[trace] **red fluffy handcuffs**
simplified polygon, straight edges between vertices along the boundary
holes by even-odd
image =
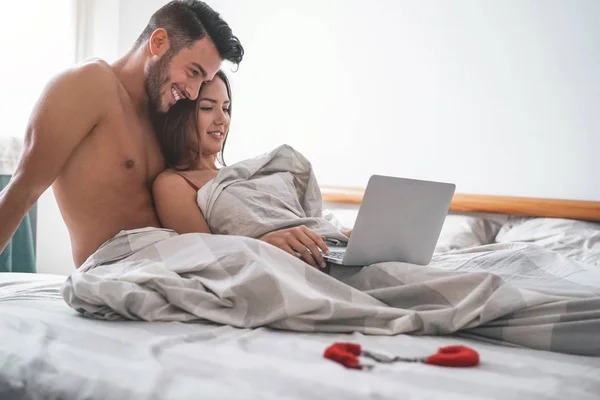
[[[384,363],[391,363],[400,361],[405,362],[419,362],[432,365],[451,367],[469,367],[479,365],[479,355],[475,350],[461,345],[453,346],[448,346],[440,348],[436,354],[423,358],[405,358],[396,356],[392,357],[368,351],[362,349],[360,344],[345,342],[338,342],[328,347],[325,351],[323,356],[328,359],[343,365],[347,368],[358,369],[371,369],[373,365],[360,363],[359,356],[367,357],[377,362]]]

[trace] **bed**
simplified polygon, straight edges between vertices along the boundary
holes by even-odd
[[[600,202],[592,201],[484,195],[456,194],[453,199],[436,248],[436,253],[484,245],[493,243],[524,242],[550,249],[575,259],[600,267]],[[345,225],[352,226],[364,194],[364,189],[349,187],[335,187],[329,186],[321,188],[324,202],[329,205],[329,210],[337,214]]]
[[[204,397],[214,399],[305,399],[489,398],[494,399],[600,399],[600,358],[531,349],[474,340],[466,335],[366,335],[358,333],[302,333],[262,327],[246,329],[207,322],[182,323],[175,322],[101,321],[84,317],[68,306],[59,292],[66,278],[56,275],[7,273],[0,276],[0,398],[81,399],[183,399]],[[539,204],[549,204],[547,200],[458,195],[454,200],[436,249],[437,256],[478,249],[493,243],[526,243],[559,253],[592,271],[600,266],[600,226],[600,203],[560,201],[546,208]],[[350,370],[323,358],[324,348],[339,340],[357,342],[367,349],[411,357],[427,356],[441,346],[459,344],[471,347],[480,354],[481,364],[474,368],[446,368],[414,363],[379,364],[371,371]],[[362,193],[361,189],[323,188],[323,198],[328,209],[348,226],[352,224]]]

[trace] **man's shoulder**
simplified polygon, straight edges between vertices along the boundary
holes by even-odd
[[[72,70],[77,73],[86,75],[90,75],[98,77],[111,79],[116,80],[116,76],[113,71],[112,67],[105,61],[99,58],[91,58],[82,61],[74,66]]]
[[[83,95],[87,99],[93,98],[95,101],[109,99],[118,93],[118,88],[119,82],[111,67],[105,61],[97,59],[91,59],[80,63],[58,74],[49,82],[48,89],[59,93],[63,93],[67,96],[71,96],[75,95],[81,101]]]
[[[117,77],[109,64],[103,60],[99,59],[90,59],[82,62],[65,71],[64,77],[69,80],[85,86],[87,88],[92,88],[105,93],[114,90],[118,87],[119,81]]]
[[[72,118],[72,126],[75,122],[96,124],[109,113],[118,98],[119,92],[119,81],[109,65],[99,60],[93,60],[78,64],[55,75],[46,85],[39,98],[30,120],[30,126],[35,129],[43,127],[46,129],[52,121],[59,119]]]

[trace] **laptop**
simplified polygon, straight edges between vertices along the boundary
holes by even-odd
[[[346,247],[329,246],[330,255],[323,255],[326,261],[341,265],[360,266],[392,261],[423,265],[427,265],[431,260],[455,190],[455,184],[376,175],[373,175],[369,180],[350,239]]]

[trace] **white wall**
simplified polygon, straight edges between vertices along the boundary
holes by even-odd
[[[594,157],[600,147],[600,73],[600,27],[595,20],[600,13],[600,2],[593,0],[376,0],[306,0],[299,2],[272,0],[208,0],[231,25],[247,50],[239,72],[230,74],[234,91],[234,119],[225,158],[231,163],[268,150],[284,142],[293,145],[313,161],[321,184],[361,186],[375,173],[457,182],[457,192],[600,200]],[[66,8],[72,0],[39,1],[26,3],[30,16],[25,25],[15,18],[2,49],[12,48],[14,54],[2,63],[3,76],[17,77],[5,81],[6,96],[0,100],[0,134],[22,134],[25,120],[44,83],[57,70],[88,56],[98,56],[112,62],[129,49],[154,11],[167,1],[159,0],[79,0],[78,27],[79,44],[75,58],[66,54],[76,50],[66,42],[42,44],[74,28],[68,21],[76,18]],[[72,270],[69,238],[50,190],[40,199],[38,271],[68,273]],[[30,38],[16,34],[33,26],[54,35]],[[25,94],[17,89],[25,83],[32,86]],[[31,15],[55,16],[37,21]]]
[[[0,137],[24,137],[26,126],[32,109],[48,80],[59,71],[71,65],[74,60],[74,0],[61,0],[51,3],[46,0],[31,0],[26,2],[0,2],[0,13],[3,17],[2,26],[3,33],[0,37],[0,75],[3,79],[0,100]]]
[[[3,94],[0,99],[0,138],[14,137],[22,141],[30,114],[45,85],[50,78],[62,70],[72,65],[75,60],[75,0],[62,0],[50,2],[46,0],[31,0],[26,2],[3,2],[0,6],[0,13],[3,17],[3,33],[0,37],[0,45],[2,57],[0,64],[0,74],[3,78]],[[52,192],[48,189],[38,201],[38,234],[37,246],[38,272],[69,273],[73,268],[68,232],[62,219]]]
[[[223,15],[248,51],[239,71],[231,75],[234,92],[234,119],[225,158],[230,162],[249,157],[285,142],[301,150],[313,163],[322,184],[364,186],[369,176],[376,173],[456,182],[457,192],[600,200],[594,160],[600,147],[600,23],[600,2],[596,0],[382,0],[367,2],[360,0],[306,0],[299,2],[272,0],[214,0],[208,2]],[[124,51],[135,40],[151,13],[166,1],[123,0],[120,11],[120,51]]]
[[[119,51],[119,14],[120,0],[77,0],[78,7],[77,22],[78,27],[77,50],[77,62],[93,57],[101,58],[110,63],[114,62],[122,55]]]

